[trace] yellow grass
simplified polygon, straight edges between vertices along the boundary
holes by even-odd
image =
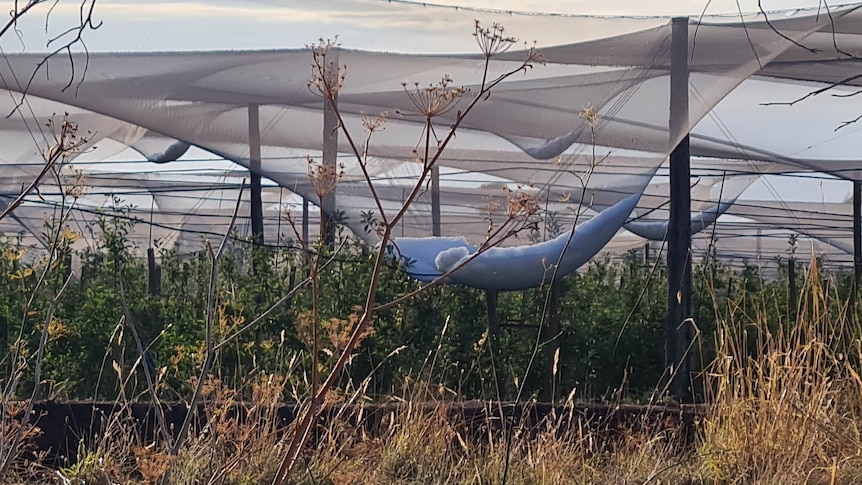
[[[717,357],[704,371],[706,394],[702,418],[697,424],[695,442],[684,446],[676,428],[639,422],[636,429],[614,434],[608,422],[578,420],[571,401],[533,429],[501,421],[496,404],[487,404],[487,421],[471,425],[447,412],[450,403],[429,401],[428,385],[416,385],[416,392],[400,406],[387,410],[374,430],[360,424],[368,416],[340,411],[317,427],[293,481],[302,484],[498,484],[506,477],[507,484],[847,484],[862,483],[862,393],[860,332],[844,308],[831,303],[813,263],[800,299],[798,321],[779,325],[759,316],[743,317],[732,312],[729,321],[721,322],[715,336]],[[253,484],[270,482],[285,451],[276,411],[284,390],[285,379],[268,375],[253,384],[254,403],[235,403],[236,393],[215,381],[207,384],[207,426],[194,432],[176,458],[167,456],[165,443],[141,443],[129,422],[114,421],[91,450],[81,450],[82,462],[58,471],[23,465],[17,467],[17,481],[74,484],[159,483],[170,468],[170,484]],[[243,405],[248,419],[237,419],[229,410]],[[361,395],[341,398],[360,403]]]

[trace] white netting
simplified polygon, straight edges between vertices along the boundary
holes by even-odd
[[[633,194],[645,192],[632,216],[643,222],[665,220],[667,193],[663,165],[672,147],[691,131],[692,171],[708,174],[693,187],[693,209],[703,211],[737,199],[757,175],[805,170],[828,172],[850,180],[860,178],[855,124],[835,132],[841,122],[859,115],[845,100],[826,96],[788,106],[763,103],[793,101],[830,82],[859,85],[855,63],[844,54],[862,48],[862,10],[849,6],[821,16],[814,10],[774,16],[768,24],[761,17],[707,17],[689,24],[689,124],[669,130],[671,22],[667,19],[512,16],[430,9],[447,23],[462,22],[467,37],[474,16],[488,23],[501,19],[512,34],[540,40],[546,62],[506,81],[469,116],[441,160],[442,235],[461,237],[474,244],[485,238],[488,202],[505,198],[504,188],[528,187],[544,200],[540,239],[554,239],[547,220],[566,230],[578,216],[582,222]],[[84,55],[53,58],[46,69],[35,71],[43,55],[9,55],[0,68],[0,87],[6,89],[0,108],[13,115],[0,121],[0,155],[5,173],[2,194],[13,195],[41,168],[40,152],[51,142],[38,127],[54,114],[66,112],[97,148],[75,165],[88,174],[89,194],[75,214],[84,228],[115,194],[134,206],[128,216],[143,222],[132,235],[136,243],[200,247],[201,236],[220,232],[230,218],[242,174],[228,169],[200,173],[170,169],[185,162],[172,162],[191,145],[249,167],[249,105],[260,105],[261,174],[281,186],[264,190],[267,242],[291,235],[282,216],[287,209],[300,219],[303,196],[317,203],[307,176],[306,154],[320,160],[323,135],[322,100],[307,89],[312,54],[304,49],[278,51],[90,54],[84,77]],[[340,49],[338,62],[347,67],[347,80],[338,100],[348,130],[361,134],[360,113],[388,112],[391,120],[371,142],[369,170],[387,212],[400,207],[418,172],[413,155],[422,128],[400,82],[435,83],[444,73],[476,93],[483,74],[481,58],[471,53],[408,55]],[[846,251],[849,217],[827,227],[776,202],[774,220],[764,220],[769,210],[750,210],[739,201],[726,212],[737,217],[695,237],[695,249],[704,250],[704,234],[718,236],[718,253],[738,258],[764,254],[764,230],[784,230],[818,239]],[[337,190],[337,207],[351,229],[373,243],[374,234],[364,232],[364,214],[377,209],[343,135],[337,148],[346,173]],[[40,199],[31,197],[0,230],[38,235],[42,219],[58,199],[47,184]],[[394,233],[403,237],[429,236],[431,231],[430,193],[423,193]],[[127,146],[143,154],[133,170],[116,174],[118,163],[102,166],[97,162],[120,153]],[[491,77],[517,65],[526,53],[514,50],[490,62]],[[606,249],[620,252],[643,244],[644,240],[622,230]],[[599,116],[594,133],[580,114],[587,105],[597,108]],[[247,205],[242,206],[238,228],[248,231]],[[457,110],[438,120],[437,130],[446,130]],[[12,112],[26,87],[28,101]],[[506,244],[530,244],[523,236]],[[396,9],[423,9],[419,6],[398,5]],[[759,237],[751,225],[763,225]]]

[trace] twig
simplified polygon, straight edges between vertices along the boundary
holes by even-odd
[[[48,342],[50,322],[52,321],[55,312],[68,286],[74,275],[74,272],[70,272],[64,283],[51,302],[44,321],[37,352],[34,373],[34,387],[32,391],[31,396],[25,409],[16,433],[8,447],[8,451],[0,464],[0,476],[3,476],[11,463],[15,450],[23,437],[26,428],[29,426],[30,418],[34,408],[36,398],[41,388],[41,378],[42,368],[45,350]]]
[[[89,51],[83,39],[83,33],[87,30],[97,30],[102,26],[103,22],[94,23],[93,16],[97,0],[82,0],[79,9],[79,24],[48,40],[47,47],[51,47],[51,45],[70,34],[74,34],[72,38],[50,52],[36,65],[25,86],[21,90],[22,98],[14,107],[7,117],[12,115],[24,104],[30,88],[36,77],[43,67],[47,70],[49,61],[58,54],[65,52],[70,61],[71,69],[70,77],[67,83],[60,91],[64,92],[75,84],[76,74],[76,62],[71,48],[77,44],[81,44],[84,48],[85,56],[83,70],[76,87],[76,93],[85,79],[89,64]],[[45,0],[38,0],[39,4]]]
[[[753,53],[758,63],[759,68],[762,69],[763,68],[763,64],[752,40],[750,34],[748,27],[745,21],[744,15],[739,0],[736,0],[736,4],[740,19],[741,24],[743,28],[746,38]]]
[[[19,9],[13,9],[10,13],[11,17],[0,31],[0,37],[6,34],[9,29],[17,25],[17,21],[30,10],[36,6],[40,4],[45,2],[47,0],[30,0],[29,2]]]
[[[696,24],[695,25],[694,33],[692,39],[692,46],[690,60],[693,60],[696,49],[697,43],[697,39],[699,28],[702,23],[707,11],[711,4],[713,0],[707,0]]]
[[[142,368],[153,405],[155,409],[156,418],[163,438],[167,444],[171,444],[171,436],[167,425],[162,407],[157,395],[154,380],[146,361],[146,350],[143,345],[130,311],[125,296],[122,271],[122,266],[120,267],[119,281],[120,297],[125,317],[125,322],[131,333],[138,353],[138,357],[142,363]]]
[[[823,87],[812,91],[792,101],[786,102],[769,102],[761,103],[761,106],[792,106],[809,98],[817,96],[838,87],[857,80],[862,79],[862,74],[857,74],[848,76],[838,81],[829,84]],[[843,95],[839,94],[838,97],[846,97],[850,95]]]
[[[213,346],[213,351],[218,351],[226,345],[257,325],[266,318],[274,311],[288,301],[301,289],[311,282],[311,278],[308,277],[295,285],[291,290],[281,298],[270,306],[267,310],[262,313],[251,322],[247,324],[229,336],[224,338],[221,342]]]
[[[0,221],[13,212],[23,201],[39,184],[42,180],[50,171],[54,166],[63,156],[63,150],[53,150],[49,156],[45,164],[39,173],[30,183],[0,214]]]
[[[207,302],[205,357],[194,393],[190,402],[184,419],[176,440],[170,447],[170,455],[176,455],[185,440],[194,417],[197,413],[197,406],[202,394],[205,381],[210,371],[216,355],[213,339],[213,326],[215,315],[215,309],[217,297],[216,293],[218,276],[219,263],[227,242],[228,236],[234,227],[242,200],[245,183],[245,179],[243,179],[239,192],[235,208],[227,229],[217,250],[213,253],[211,245],[207,241],[207,246],[211,259],[210,281]],[[166,481],[169,473],[165,473]]]
[[[825,9],[830,23],[832,40],[833,46],[839,58],[841,54],[851,58],[857,59],[859,58],[855,55],[842,49],[838,46],[836,33],[835,28],[835,22],[832,14],[831,9],[826,0],[821,0],[818,5],[818,12],[821,2]]]
[[[862,119],[862,115],[860,115],[855,118],[851,120],[844,121],[837,127],[832,131],[836,132],[845,127],[855,123]]]
[[[442,104],[429,104],[429,110],[424,113],[426,129],[430,130],[426,135],[425,157],[421,174],[399,211],[392,219],[385,223],[372,271],[364,306],[364,310],[356,325],[351,336],[323,384],[314,392],[301,418],[296,423],[293,436],[287,451],[280,464],[272,484],[279,485],[285,482],[296,465],[302,448],[313,426],[314,419],[322,405],[328,391],[339,377],[374,316],[377,309],[375,302],[382,271],[393,229],[407,212],[415,199],[421,191],[425,181],[467,115],[481,101],[488,99],[491,89],[508,78],[531,67],[533,62],[537,60],[536,52],[531,49],[528,58],[517,68],[501,75],[488,83],[487,78],[491,57],[506,50],[515,40],[502,36],[502,29],[495,25],[493,29],[481,29],[477,21],[476,30],[476,38],[485,55],[483,79],[479,92],[464,110],[456,113],[455,120],[443,140],[438,140],[433,157],[429,161],[431,118],[446,112],[455,105],[449,100],[442,100]],[[330,105],[337,115],[338,107],[333,98],[335,94],[330,90],[324,93],[330,101]],[[351,145],[357,157],[361,160],[361,155],[357,151],[355,145]],[[442,87],[445,92],[447,78],[443,79]],[[327,73],[323,72],[320,77],[325,78]],[[459,90],[458,97],[465,92]],[[411,99],[415,105],[417,100]],[[442,281],[443,277],[436,279]]]
[[[762,5],[762,0],[758,0],[758,8],[760,12],[763,16],[765,22],[770,29],[775,33],[786,40],[799,47],[813,54],[821,53],[821,50],[816,48],[812,48],[805,45],[791,38],[777,29],[772,23],[769,18],[768,13],[764,9]]]
[[[591,146],[591,154],[590,163],[584,175],[575,174],[580,181],[582,186],[574,221],[567,237],[566,243],[554,266],[550,284],[545,295],[539,327],[532,352],[516,395],[515,402],[519,402],[523,394],[527,380],[540,350],[547,343],[542,341],[543,330],[548,316],[552,291],[551,287],[557,280],[559,268],[573,238],[579,221],[583,204],[594,169],[605,157],[599,160],[596,153],[596,127],[597,112],[587,107],[581,115],[586,119],[590,126]],[[501,484],[506,483],[510,467],[512,443],[514,432],[514,426],[509,426],[506,432],[506,441],[505,462]]]

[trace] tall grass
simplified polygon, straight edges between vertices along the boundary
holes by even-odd
[[[862,481],[862,443],[860,437],[862,382],[858,373],[860,358],[860,331],[846,305],[837,305],[818,269],[816,260],[811,261],[798,305],[799,311],[796,320],[780,325],[762,318],[761,313],[740,321],[734,313],[729,314],[735,319],[719,327],[716,337],[716,357],[706,373],[707,405],[699,447],[705,472],[717,480],[744,483],[855,483]]]
[[[452,370],[438,360],[439,344],[428,354],[414,379],[406,381],[401,394],[382,399],[398,405],[370,408],[363,405],[382,397],[367,394],[367,382],[347,386],[332,395],[303,452],[292,483],[315,484],[388,483],[471,484],[500,483],[508,461],[507,484],[694,483],[707,484],[862,483],[862,378],[860,372],[862,331],[828,277],[821,274],[814,258],[807,269],[794,320],[775,321],[762,311],[742,311],[744,300],[758,296],[744,292],[722,299],[714,340],[714,356],[703,371],[704,402],[694,429],[694,442],[686,439],[692,429],[646,416],[627,422],[613,417],[589,417],[572,394],[538,421],[512,419],[500,403],[480,401],[481,412],[454,413],[464,396],[444,385],[443,374]],[[122,411],[111,416],[93,441],[81,442],[77,461],[58,469],[46,469],[30,451],[39,433],[38,423],[28,430],[8,480],[14,483],[104,484],[115,483],[160,483],[170,468],[170,484],[249,484],[270,482],[276,474],[291,425],[284,422],[277,411],[285,397],[296,394],[295,382],[309,377],[249,371],[246,382],[225,383],[212,376],[202,385],[202,420],[190,429],[187,441],[174,456],[162,436],[144,437],[138,425]],[[134,398],[117,397],[122,409],[130,405]],[[512,442],[507,444],[507,426],[513,427]],[[445,325],[438,342],[447,337]],[[529,414],[532,403],[522,403]]]

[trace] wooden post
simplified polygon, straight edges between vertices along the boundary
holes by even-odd
[[[651,263],[651,254],[650,241],[646,241],[644,248],[644,258],[643,263],[649,274],[649,270]],[[646,284],[646,299],[648,306],[653,300],[653,291],[651,282],[651,278],[647,277]],[[656,256],[660,258],[660,253]]]
[[[334,175],[337,171],[338,131],[339,127],[336,113],[329,100],[324,99],[323,112],[323,138],[322,163],[327,168],[327,172]],[[335,188],[321,198],[320,203],[320,235],[322,243],[327,246],[332,246],[334,242],[335,231],[334,218],[337,209]],[[338,83],[339,62],[338,51],[332,48],[327,55],[324,75],[329,76],[329,83]],[[337,106],[337,92],[334,100]]]
[[[148,276],[148,292],[151,297],[158,298],[161,293],[161,268],[156,262],[155,255],[155,251],[153,247],[147,248]],[[161,318],[160,307],[154,304],[150,306],[148,327],[145,332],[152,338],[159,335],[163,328],[163,322]],[[154,356],[149,350],[146,354],[145,364],[149,365],[154,362]]]
[[[261,148],[260,131],[259,108],[258,104],[250,104],[248,108],[249,145],[250,195],[250,212],[252,235],[253,243],[260,244],[264,243],[264,232],[262,200],[261,163]]]
[[[439,167],[436,163],[432,168],[431,173],[431,193],[432,215],[432,236],[441,236],[440,190],[439,179]]]
[[[500,332],[500,327],[497,310],[498,294],[497,290],[485,290],[487,314],[488,320],[488,340],[490,344],[491,352],[497,352]],[[499,400],[505,400],[504,395],[506,391],[506,384],[505,380],[497,379],[495,383]]]
[[[160,289],[161,271],[160,267],[156,264],[154,248],[151,247],[147,249],[148,269],[148,291],[151,296],[160,296]]]
[[[495,339],[499,334],[499,323],[497,311],[497,306],[498,292],[495,290],[485,290],[489,332]]]
[[[563,280],[557,280],[552,283],[550,289],[550,295],[548,319],[548,324],[543,328],[544,332],[543,340],[546,342],[545,349],[545,361],[547,380],[546,386],[543,390],[543,401],[553,403],[556,397],[555,395],[558,370],[555,362],[559,348],[559,336],[561,329],[561,298],[564,287]]]
[[[759,262],[760,261],[762,256],[762,231],[759,227],[756,232],[756,258]]]
[[[264,233],[262,199],[261,158],[260,124],[259,115],[259,105],[253,104],[248,106],[249,145],[250,181],[250,214],[252,230],[252,238],[256,245],[264,242]]]
[[[788,269],[787,273],[788,281],[788,312],[789,324],[793,325],[796,323],[798,316],[797,310],[798,296],[798,292],[796,278],[796,258],[791,256],[788,260]]]
[[[691,200],[690,193],[690,158],[689,137],[687,133],[670,154],[670,206],[667,261],[668,281],[668,299],[665,327],[666,359],[666,377],[670,379],[668,388],[672,396],[683,402],[694,400],[690,382],[694,365],[693,353],[689,347],[693,337],[692,326],[689,320],[692,316],[692,293],[690,248],[691,244],[690,215]],[[670,111],[669,128],[670,136],[689,132],[688,69],[688,17],[672,19],[672,29],[670,71]]]
[[[307,198],[303,197],[302,214],[302,221],[301,236],[306,245],[310,245],[309,236],[309,202]]]
[[[853,236],[854,258],[854,276],[850,302],[850,307],[851,321],[856,322],[858,297],[860,282],[862,279],[862,182],[853,180]]]

